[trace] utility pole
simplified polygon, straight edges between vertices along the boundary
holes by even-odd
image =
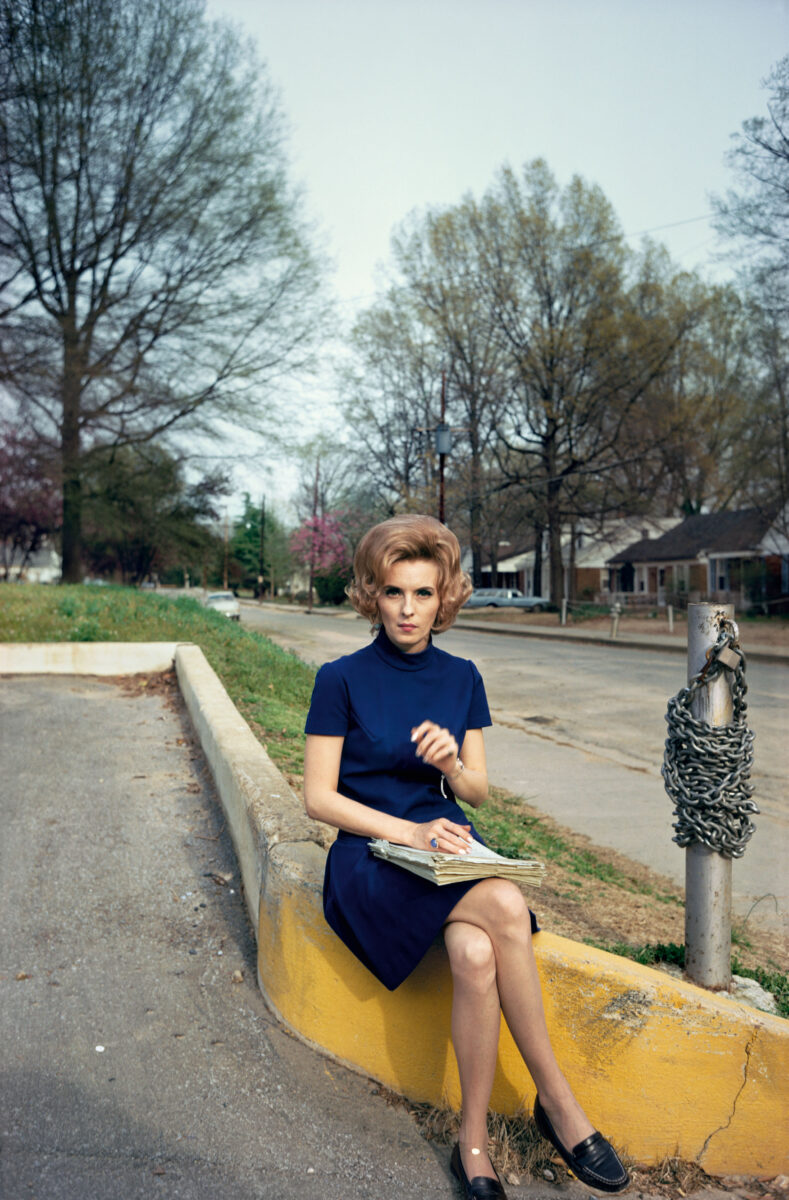
[[[259,601],[262,605],[264,595],[265,569],[265,545],[266,523],[266,500],[264,494],[261,503],[260,526],[259,565],[258,575],[259,593]]]
[[[228,568],[229,546],[229,520],[227,507],[225,508],[224,519],[224,549],[223,572],[223,590],[228,591]]]
[[[451,450],[451,430],[446,424],[446,371],[442,370],[442,376],[440,421],[435,431],[435,444],[439,459],[439,488],[438,519],[443,525],[445,522],[445,468],[446,456]]]
[[[319,455],[316,459],[316,466],[313,493],[312,516],[313,526],[310,547],[309,571],[308,607],[307,611],[311,614],[313,610],[313,591],[315,571],[316,544],[318,535],[317,524],[319,484],[320,458]]]

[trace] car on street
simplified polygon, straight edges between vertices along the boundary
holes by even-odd
[[[229,591],[222,591],[208,594],[203,601],[204,606],[220,613],[226,616],[231,620],[240,621],[241,612],[239,603],[234,594]]]
[[[539,596],[525,596],[518,588],[498,588],[488,587],[475,589],[465,604],[464,608],[497,607],[511,607],[538,612],[544,611],[549,606],[549,600]]]

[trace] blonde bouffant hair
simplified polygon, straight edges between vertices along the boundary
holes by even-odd
[[[438,569],[438,590],[440,602],[432,632],[441,633],[451,626],[459,610],[473,590],[467,574],[461,570],[459,544],[455,535],[437,520],[426,515],[402,514],[375,525],[362,537],[354,556],[354,577],[346,591],[352,605],[363,616],[367,617],[373,626],[379,622],[378,598],[389,568],[397,562],[421,559],[435,563]]]

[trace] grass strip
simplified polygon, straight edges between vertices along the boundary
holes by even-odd
[[[625,942],[603,943],[587,939],[587,944],[619,956],[628,958],[641,964],[650,966],[662,964],[673,965],[684,969],[685,961],[685,947],[676,943],[649,943],[637,946]],[[769,970],[759,966],[751,968],[744,965],[734,954],[731,960],[731,974],[753,979],[773,995],[780,1015],[789,1019],[789,977],[778,970]]]
[[[593,851],[574,845],[537,815],[526,812],[521,799],[502,789],[490,787],[488,800],[482,809],[463,808],[485,840],[501,854],[510,858],[537,858],[546,863],[558,866],[575,876],[597,880],[613,885],[635,894],[649,895],[662,903],[683,905],[679,895],[659,891],[646,882],[628,874],[616,865],[601,860]]]
[[[0,584],[0,641],[21,642],[95,641],[186,641],[198,644],[238,708],[277,765],[297,788],[303,762],[304,724],[316,671],[263,636],[203,607],[192,598],[170,596],[121,587],[55,586]],[[604,948],[631,958],[632,946],[612,940],[632,930],[630,896],[640,896],[656,910],[652,928],[644,928],[639,936],[646,941],[671,921],[681,920],[682,895],[655,885],[643,872],[630,874],[621,859],[614,864],[573,840],[572,832],[559,830],[549,818],[526,806],[522,798],[493,787],[486,805],[468,814],[493,849],[509,857],[538,858],[550,866],[557,894],[577,912],[578,928],[569,935],[581,939],[597,932],[593,918],[598,912],[601,893],[617,896],[617,909],[626,916],[615,922]],[[762,960],[746,968],[735,958],[737,974],[749,974],[777,996],[783,1014],[788,1016],[786,976],[782,975],[783,959],[751,947],[748,937],[733,930],[733,940],[749,958]]]
[[[0,641],[14,642],[183,641],[197,644],[276,765],[287,772],[299,772],[302,766],[304,740],[303,729],[316,671],[260,634],[246,629],[188,597],[174,597],[119,587],[51,586],[0,584]]]

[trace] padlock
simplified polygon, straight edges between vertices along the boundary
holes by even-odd
[[[741,654],[730,645],[725,645],[716,655],[716,660],[730,670],[735,670],[741,665]]]

